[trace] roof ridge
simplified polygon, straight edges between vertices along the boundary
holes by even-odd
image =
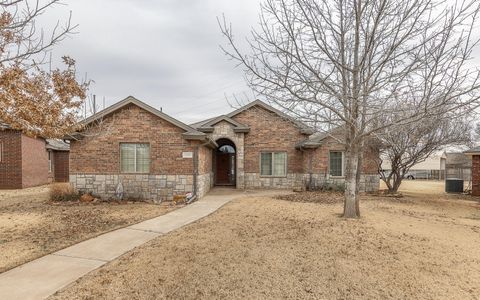
[[[291,116],[264,102],[258,99],[255,100],[229,113],[227,116],[231,118],[236,115],[248,109],[257,105],[260,106],[265,109],[275,113],[281,117],[286,119],[292,122],[293,123],[302,130],[302,133],[310,135],[310,134],[314,133],[313,129],[304,123],[300,121],[296,120]]]
[[[129,96],[115,103],[78,123],[85,126],[126,106],[126,105],[133,104],[167,121],[188,132],[200,133],[194,128],[171,116],[136,98],[136,97],[129,95]]]

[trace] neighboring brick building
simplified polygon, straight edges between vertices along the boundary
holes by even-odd
[[[70,180],[77,189],[108,198],[115,196],[115,190],[121,181],[125,197],[161,200],[170,199],[176,194],[192,192],[201,198],[213,185],[230,185],[239,188],[282,188],[303,189],[307,186],[319,186],[323,184],[342,184],[344,169],[343,147],[328,135],[312,135],[313,131],[303,124],[295,121],[276,109],[260,101],[255,101],[229,114],[193,124],[189,126],[163,113],[132,97],[129,97],[83,121],[84,130],[71,135]],[[375,164],[368,163],[370,159],[378,159],[378,151],[365,151],[365,165],[362,176],[362,191],[378,190],[379,182]]]
[[[17,189],[41,185],[54,181],[68,181],[68,144],[60,141],[52,140],[46,140],[42,138],[33,138],[28,136],[17,130],[13,130],[5,125],[0,125],[0,189]]]
[[[464,152],[464,154],[471,157],[471,169],[472,195],[475,196],[480,196],[480,147],[476,147]]]

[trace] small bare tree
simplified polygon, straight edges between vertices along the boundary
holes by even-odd
[[[345,126],[346,172],[346,183],[344,217],[360,217],[358,190],[364,143],[372,134],[386,129],[395,130],[406,124],[459,108],[470,110],[479,104],[479,71],[468,67],[467,63],[477,42],[472,39],[472,32],[479,9],[480,2],[473,0],[454,1],[426,0],[265,0],[262,5],[258,29],[252,29],[251,38],[247,39],[248,51],[243,51],[235,41],[231,26],[223,19],[218,22],[229,46],[223,48],[226,54],[245,69],[247,79],[253,90],[294,117],[309,123],[322,123],[326,126]],[[387,124],[378,121],[380,116],[395,121]],[[401,112],[403,119],[395,119]],[[397,106],[399,102],[409,104]]]
[[[76,28],[70,24],[70,17],[63,26],[58,23],[48,35],[42,28],[37,27],[37,19],[51,7],[59,2],[58,0],[36,1],[17,0],[13,1],[0,1],[1,14],[0,19],[0,122],[7,123],[11,128],[20,130],[31,135],[39,135],[47,137],[60,137],[67,133],[77,122],[78,111],[85,99],[88,82],[79,83],[76,78],[75,69],[75,61],[68,57],[63,57],[66,69],[45,70],[49,61],[49,51]]]
[[[472,127],[470,122],[460,118],[452,119],[448,115],[434,117],[410,124],[396,130],[388,130],[377,135],[379,138],[381,158],[387,160],[391,170],[386,171],[382,170],[382,160],[378,165],[380,176],[387,186],[389,193],[396,193],[401,185],[402,181],[413,166],[424,161],[433,154],[449,146],[462,146],[469,145],[472,140]]]

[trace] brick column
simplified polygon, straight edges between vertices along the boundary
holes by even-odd
[[[476,196],[480,196],[480,155],[473,155],[472,158],[472,168],[471,173],[472,179],[472,195]]]

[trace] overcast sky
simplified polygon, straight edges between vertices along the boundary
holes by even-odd
[[[90,94],[97,96],[97,103],[102,104],[104,96],[108,106],[131,95],[157,108],[162,107],[164,112],[187,123],[197,121],[233,110],[224,98],[233,94],[242,95],[246,93],[254,98],[244,82],[242,70],[226,57],[219,48],[219,44],[225,44],[219,29],[216,18],[224,13],[233,26],[238,37],[246,36],[251,26],[257,22],[260,0],[204,0],[200,1],[192,0],[64,0],[63,5],[49,11],[42,17],[46,27],[56,20],[66,20],[71,10],[73,23],[78,24],[77,34],[73,35],[54,48],[53,52],[54,60],[58,62],[60,57],[67,54],[76,59],[79,74],[82,78],[88,73],[88,78],[95,81],[91,87]]]
[[[77,34],[73,35],[54,48],[53,55],[54,61],[59,61],[60,57],[67,54],[76,59],[79,75],[94,80],[90,90],[90,95],[96,94],[98,103],[102,104],[104,97],[108,106],[131,95],[149,104],[186,123],[190,123],[228,112],[232,110],[225,97],[232,99],[232,95],[248,95],[248,100],[253,100],[254,96],[245,85],[242,68],[235,68],[235,63],[228,60],[218,46],[226,44],[220,32],[216,18],[224,14],[232,24],[237,41],[248,36],[250,28],[258,23],[259,7],[261,0],[131,0],[63,0],[63,5],[50,10],[40,19],[42,27],[52,27],[57,20],[66,20],[71,10],[73,15],[73,23],[79,25]],[[480,61],[480,53],[476,55],[476,62]],[[472,60],[471,64],[480,65]]]

